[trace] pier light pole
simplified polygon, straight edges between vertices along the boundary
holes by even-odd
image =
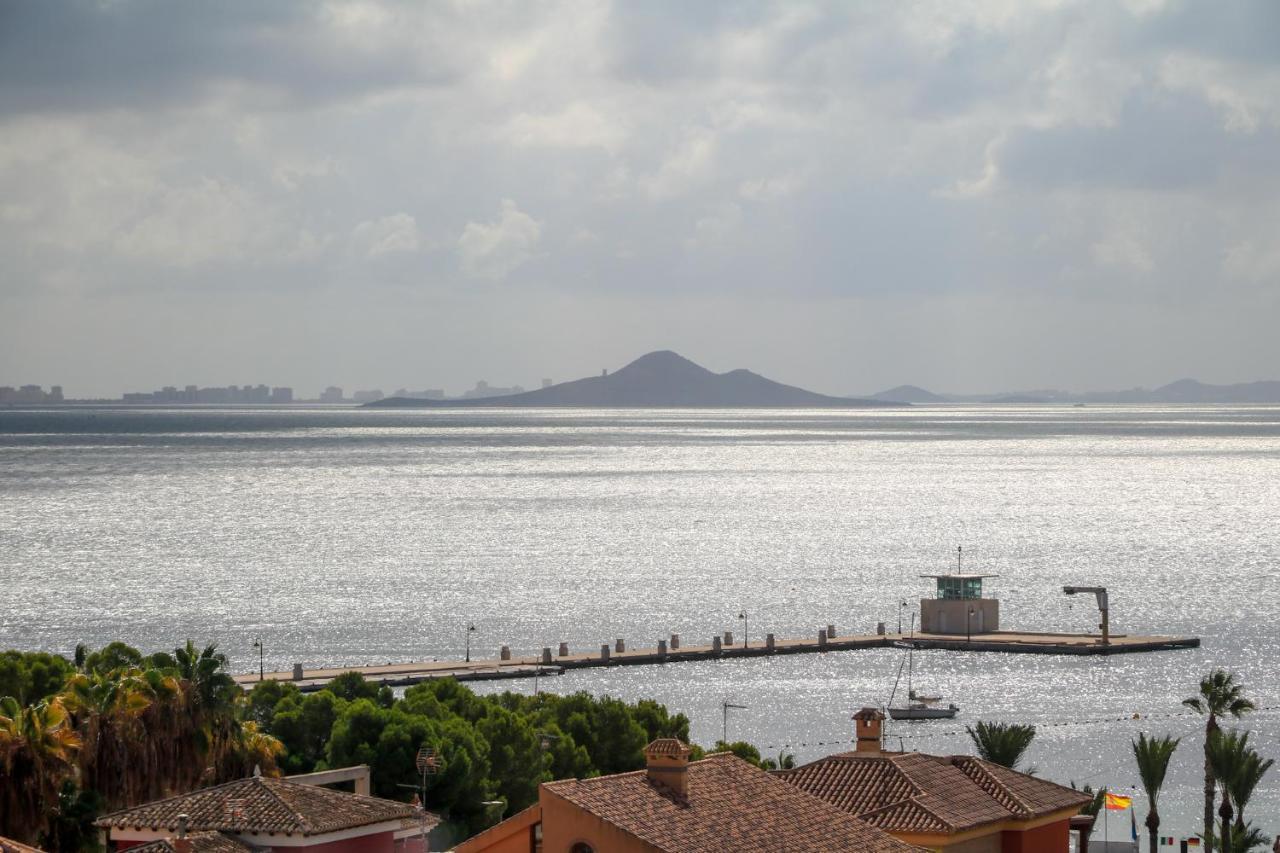
[[[259,651],[260,663],[260,682],[265,679],[264,654],[264,648],[260,638],[253,643],[253,647]]]
[[[743,644],[744,649],[748,647],[749,641],[749,627],[748,616],[745,611],[741,611],[738,618],[743,621],[744,626],[743,633],[744,637]]]
[[[477,630],[473,623],[468,623],[465,634],[466,640],[466,647],[465,658],[466,662],[470,663],[470,644],[471,634]]]
[[[903,599],[900,600],[897,623],[897,632],[900,636],[902,625],[902,614],[904,609],[907,605],[907,601]]]

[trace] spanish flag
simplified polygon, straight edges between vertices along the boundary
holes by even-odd
[[[1109,810],[1125,810],[1130,808],[1132,801],[1130,797],[1109,793],[1105,794],[1105,808]]]

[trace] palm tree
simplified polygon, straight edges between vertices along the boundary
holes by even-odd
[[[1158,831],[1160,823],[1158,808],[1159,795],[1164,783],[1170,759],[1181,739],[1165,736],[1158,738],[1148,738],[1145,733],[1140,733],[1139,738],[1131,742],[1141,781],[1149,802],[1149,810],[1145,822],[1149,833],[1150,849],[1156,850],[1159,843]]]
[[[79,737],[70,724],[67,712],[58,698],[25,708],[10,696],[0,699],[0,833],[31,843],[47,827],[49,814],[54,808],[63,782],[72,776],[74,756],[80,745]]]
[[[148,685],[137,671],[117,671],[109,673],[90,672],[78,673],[68,680],[60,698],[83,742],[78,757],[82,785],[101,795],[107,806],[114,809],[143,802],[146,769],[141,760],[147,737],[140,718],[154,700]]]
[[[966,726],[966,731],[973,742],[981,758],[992,763],[1016,770],[1035,736],[1036,726],[1010,723],[991,723],[979,721],[975,728]],[[1028,768],[1025,772],[1034,773],[1034,768]]]
[[[1107,789],[1104,785],[1095,792],[1090,785],[1086,784],[1081,790],[1092,797],[1091,801],[1080,808],[1080,814],[1095,818],[1104,808]],[[1090,837],[1093,830],[1093,824],[1079,830],[1080,838],[1079,850],[1088,851]],[[1070,787],[1077,788],[1073,780]]]
[[[1220,822],[1220,832],[1218,837],[1222,840],[1224,851],[1232,836],[1232,819],[1234,815],[1234,809],[1231,791],[1238,783],[1238,778],[1248,762],[1248,756],[1252,751],[1248,745],[1249,733],[1232,730],[1219,730],[1211,736],[1209,754],[1211,767],[1221,791],[1221,803],[1218,810]]]
[[[1229,781],[1228,790],[1236,812],[1235,829],[1242,832],[1247,828],[1244,818],[1244,811],[1261,779],[1275,763],[1273,759],[1262,759],[1260,755],[1250,747],[1245,748],[1240,765]]]
[[[1219,667],[1200,680],[1199,695],[1183,700],[1183,705],[1207,716],[1205,750],[1204,825],[1205,853],[1212,853],[1212,843],[1216,779],[1209,759],[1210,743],[1213,733],[1219,730],[1218,717],[1228,715],[1238,718],[1257,706],[1243,695],[1243,686],[1236,681],[1233,674]]]
[[[1268,836],[1250,823],[1244,826],[1233,826],[1229,843],[1224,846],[1223,853],[1254,853],[1260,849],[1267,849]]]

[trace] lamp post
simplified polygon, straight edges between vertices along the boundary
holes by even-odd
[[[744,610],[739,614],[738,618],[743,621],[744,626],[743,631],[743,645],[744,649],[748,647],[749,641],[749,627],[748,616]]]
[[[260,638],[254,640],[253,647],[259,651],[260,663],[260,682],[265,679],[264,652],[264,648]]]
[[[466,662],[470,663],[470,642],[471,634],[477,630],[473,623],[468,623],[465,634],[466,640],[466,647],[465,658]]]
[[[901,635],[902,619],[903,610],[907,605],[907,601],[903,598],[900,602],[897,623],[897,633]]]

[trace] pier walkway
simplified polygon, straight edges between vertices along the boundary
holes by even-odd
[[[622,640],[592,653],[569,652],[562,644],[558,650],[566,653],[554,655],[552,647],[544,648],[541,655],[470,661],[430,661],[376,665],[329,667],[308,669],[296,664],[293,671],[265,673],[266,678],[293,683],[305,692],[322,689],[330,680],[346,672],[357,671],[369,681],[392,686],[404,686],[435,678],[452,677],[464,682],[558,675],[569,669],[678,662],[912,646],[919,649],[990,652],[1078,655],[1109,655],[1199,647],[1199,637],[1111,635],[1110,643],[1103,646],[1100,635],[999,631],[968,636],[920,633],[832,636],[822,629],[814,639],[776,639],[771,635],[745,643],[730,644],[717,636],[710,645],[680,645],[677,636],[659,642],[659,647],[627,650]],[[259,680],[258,672],[235,676],[237,682],[247,688]]]

